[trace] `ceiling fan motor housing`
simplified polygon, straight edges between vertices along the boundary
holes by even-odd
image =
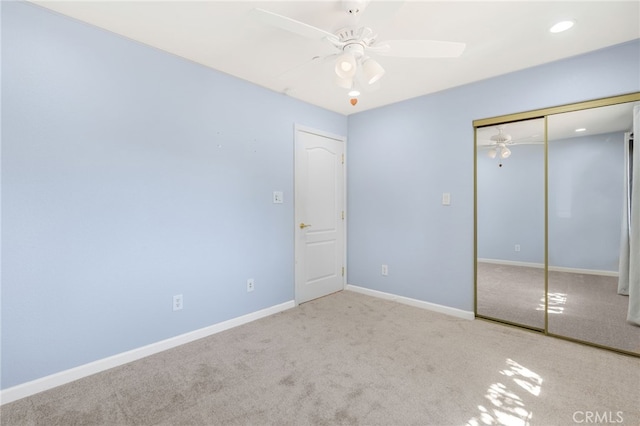
[[[349,27],[338,30],[335,34],[339,41],[333,43],[336,47],[341,49],[346,53],[353,55],[357,59],[364,57],[364,51],[375,43],[375,36],[370,28],[364,27]]]
[[[499,134],[491,136],[490,139],[491,140],[499,144],[505,144],[511,142],[512,138],[509,134],[505,134],[500,131]]]
[[[364,47],[361,43],[355,42],[347,44],[346,44],[343,49],[344,52],[353,55],[354,58],[359,59],[363,57],[364,55]]]

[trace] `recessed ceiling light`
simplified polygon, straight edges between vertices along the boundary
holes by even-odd
[[[586,131],[586,128],[579,128],[575,129],[575,132],[582,132]]]
[[[360,95],[360,92],[357,90],[352,90],[347,94],[351,97],[355,97]]]
[[[564,20],[566,21],[561,21],[555,24],[551,27],[549,31],[553,33],[557,33],[565,31],[569,29],[574,26],[574,21],[568,20]]]

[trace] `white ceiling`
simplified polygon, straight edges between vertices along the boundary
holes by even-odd
[[[270,89],[327,109],[346,115],[564,58],[640,38],[640,1],[463,1],[371,1],[360,20],[360,24],[371,27],[381,41],[387,39],[425,39],[464,42],[467,48],[460,58],[429,59],[374,57],[387,71],[376,90],[362,93],[356,106],[351,106],[346,90],[335,85],[332,61],[312,60],[337,52],[327,41],[309,39],[266,24],[251,15],[250,11],[257,6],[331,32],[347,26],[350,20],[341,7],[340,1],[153,1],[149,0],[65,1],[43,1],[34,3]],[[568,32],[553,34],[547,30],[555,21],[572,18],[577,24]]]

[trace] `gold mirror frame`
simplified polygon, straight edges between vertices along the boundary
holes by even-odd
[[[548,315],[549,307],[549,259],[548,234],[549,228],[548,197],[548,122],[548,116],[558,114],[614,105],[624,103],[640,101],[640,92],[557,106],[535,110],[476,120],[473,121],[474,135],[474,261],[474,314],[476,318],[501,323],[508,326],[512,326],[537,332],[541,332],[546,335],[617,352],[636,357],[640,357],[640,353],[633,352],[586,341],[574,339],[570,337],[549,333]],[[527,120],[538,118],[544,118],[544,263],[544,292],[545,296],[544,329],[541,331],[524,326],[484,316],[478,314],[478,184],[477,180],[478,154],[478,147],[477,132],[478,128]]]

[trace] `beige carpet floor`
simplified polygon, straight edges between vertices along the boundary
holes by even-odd
[[[563,425],[584,424],[588,416],[633,426],[640,424],[640,359],[482,320],[465,320],[347,291],[312,301],[289,310],[3,406],[0,412],[2,425],[377,425]]]

